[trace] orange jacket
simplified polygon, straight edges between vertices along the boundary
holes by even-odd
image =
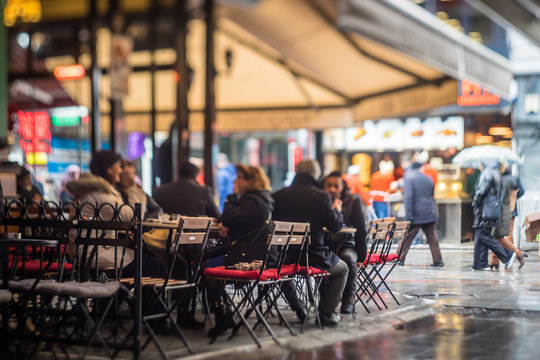
[[[359,194],[359,195],[367,206],[370,204],[370,198],[368,194],[362,185],[357,175],[348,174],[344,174],[342,177],[343,179],[347,184],[350,189],[352,194]]]
[[[392,172],[388,173],[382,173],[378,171],[373,173],[370,179],[370,189],[369,194],[372,201],[386,201],[386,197],[390,188],[390,184],[395,180]]]
[[[438,178],[438,174],[437,170],[427,163],[423,165],[421,171],[422,173],[428,176],[433,180],[435,186],[437,184]]]

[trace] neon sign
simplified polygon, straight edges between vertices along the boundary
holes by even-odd
[[[19,142],[21,148],[26,154],[40,152],[47,153],[51,153],[52,151],[50,143],[51,141],[51,121],[48,113],[44,111],[29,112],[17,111],[17,118],[19,123],[19,127],[18,131],[21,138]]]
[[[457,104],[461,106],[471,106],[492,105],[496,105],[500,104],[500,97],[494,94],[490,93],[487,89],[483,88],[479,85],[472,82],[468,80],[461,80],[460,93],[457,98]]]

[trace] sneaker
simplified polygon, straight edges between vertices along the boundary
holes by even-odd
[[[439,262],[436,262],[430,265],[432,267],[440,267],[438,268],[444,267],[444,263],[441,261],[437,261]]]
[[[473,270],[478,271],[490,271],[491,269],[488,265],[487,267],[481,268],[473,268]]]
[[[508,270],[512,268],[513,263],[516,258],[516,254],[514,251],[511,257],[505,264],[505,269]]]

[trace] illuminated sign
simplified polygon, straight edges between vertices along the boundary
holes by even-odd
[[[86,74],[84,66],[80,64],[73,64],[75,65],[57,66],[54,70],[54,75],[59,81],[68,80],[74,80],[83,78]]]
[[[498,105],[501,101],[500,97],[489,92],[487,89],[483,88],[479,85],[467,80],[461,80],[460,93],[457,98],[457,104],[461,106],[471,106],[494,105]]]
[[[51,153],[51,129],[50,131],[51,123],[50,118],[47,112],[44,111],[30,112],[17,111],[17,116],[19,127],[18,131],[20,136],[20,140],[19,143],[21,148],[26,154],[40,152],[47,153]]]
[[[8,0],[4,7],[4,22],[5,26],[9,27],[14,26],[17,22],[19,20],[23,22],[30,22],[35,23],[40,21],[42,16],[42,8],[40,0]]]

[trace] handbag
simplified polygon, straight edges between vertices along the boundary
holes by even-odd
[[[498,220],[501,218],[502,210],[503,196],[502,185],[499,190],[497,195],[489,195],[484,198],[482,205],[482,217],[489,220]]]

